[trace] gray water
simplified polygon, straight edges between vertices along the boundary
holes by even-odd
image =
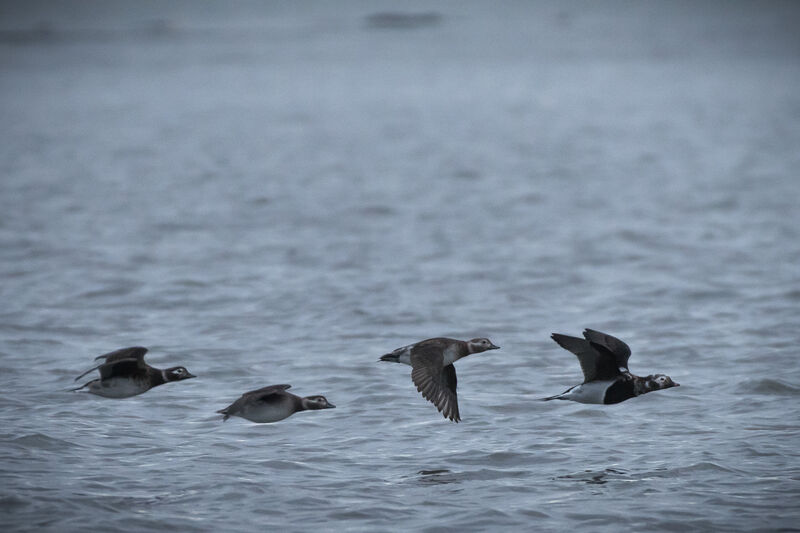
[[[306,3],[2,3],[0,12],[0,527],[4,531],[504,530],[593,531],[797,530],[800,517],[800,352],[800,11],[796,3]],[[610,406],[534,401],[582,381],[577,359],[548,339],[551,331],[578,335],[584,326],[604,330],[629,342],[634,374],[667,373],[683,385]],[[406,366],[376,363],[379,355],[404,344],[437,335],[465,338],[487,336],[502,348],[457,363],[462,424],[447,422],[415,391]],[[66,391],[96,355],[128,345],[147,345],[153,366],[186,365],[199,379],[165,385],[131,399],[113,400]],[[214,414],[245,391],[275,383],[290,383],[298,395],[324,394],[338,409],[301,413],[277,424],[259,425]],[[415,18],[368,17],[398,10]]]

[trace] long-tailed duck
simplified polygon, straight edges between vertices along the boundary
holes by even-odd
[[[680,386],[667,375],[658,374],[642,377],[631,374],[627,364],[631,351],[627,344],[612,336],[587,328],[583,333],[584,339],[555,333],[550,337],[562,347],[575,354],[578,358],[585,378],[582,384],[572,387],[563,393],[542,399],[546,401],[557,399],[594,404],[614,404],[653,391]]]
[[[435,405],[444,417],[456,422],[460,421],[457,399],[457,378],[453,362],[469,355],[499,348],[486,338],[478,338],[467,341],[445,338],[432,338],[399,348],[380,357],[380,361],[401,363],[412,366],[411,378],[421,395]]]
[[[154,368],[144,361],[144,357],[148,350],[143,347],[127,347],[98,356],[95,360],[103,359],[104,361],[75,378],[75,382],[94,370],[99,370],[100,377],[72,390],[77,391],[85,388],[90,393],[109,398],[126,398],[146,392],[152,388],[162,384],[196,377],[183,366],[179,366],[163,369]]]
[[[269,386],[256,390],[247,392],[226,408],[216,412],[224,415],[223,422],[233,415],[258,423],[269,423],[282,420],[300,411],[336,408],[323,396],[310,396],[302,398],[285,391],[292,386],[287,384]]]

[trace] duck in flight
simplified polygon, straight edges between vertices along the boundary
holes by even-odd
[[[486,338],[478,338],[468,341],[446,338],[432,338],[399,348],[380,357],[380,361],[403,363],[412,367],[411,378],[421,395],[435,405],[445,418],[459,423],[460,419],[457,398],[457,378],[453,362],[469,355],[499,348]]]
[[[216,412],[224,415],[223,422],[233,415],[258,423],[270,423],[285,419],[298,411],[336,408],[323,395],[311,396],[302,398],[286,391],[292,386],[287,384],[269,386],[256,390],[247,392],[226,408]]]
[[[584,377],[584,382],[560,394],[541,399],[545,401],[558,399],[593,404],[614,404],[653,391],[680,386],[668,376],[659,373],[643,377],[633,375],[628,368],[628,360],[632,352],[626,343],[610,335],[587,328],[583,333],[584,339],[555,333],[550,337],[563,348],[577,355]]]
[[[72,390],[77,391],[84,389],[90,393],[104,397],[113,398],[126,398],[140,394],[162,384],[197,377],[182,366],[178,366],[165,369],[160,369],[150,366],[143,359],[149,349],[142,347],[127,347],[98,356],[95,360],[103,360],[103,362],[91,368],[76,378],[75,382],[95,370],[99,371],[100,377]]]

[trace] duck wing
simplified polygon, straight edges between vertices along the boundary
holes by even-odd
[[[96,357],[94,361],[104,359],[105,361],[87,370],[75,378],[75,382],[94,370],[99,370],[105,366],[117,362],[125,361],[127,364],[131,361],[135,361],[137,368],[141,370],[145,370],[147,366],[143,359],[149,349],[142,347],[129,347],[116,350]],[[101,369],[101,378],[103,378],[103,372]],[[128,368],[128,366],[124,366],[120,368]]]
[[[242,398],[252,401],[259,401],[267,403],[274,400],[292,386],[288,384],[281,384],[279,385],[272,385],[255,390],[247,392],[242,395]]]
[[[105,359],[106,363],[124,359],[143,359],[144,355],[148,352],[148,348],[136,346],[134,347],[122,348],[96,357],[95,360]]]
[[[423,397],[435,405],[444,417],[456,422],[460,421],[457,397],[457,378],[455,369],[452,364],[443,367],[443,355],[441,347],[437,345],[421,346],[412,350],[411,358],[412,368],[411,378],[417,389]]]
[[[583,333],[584,337],[593,345],[597,345],[611,353],[615,357],[617,365],[621,370],[628,371],[628,360],[631,355],[631,351],[629,347],[626,343],[615,337],[598,331],[586,328]]]
[[[136,375],[146,375],[148,370],[146,365],[142,364],[141,359],[130,358],[126,359],[117,359],[111,362],[102,364],[96,367],[100,374],[100,379],[104,380],[115,377],[130,377]]]
[[[577,356],[584,376],[584,383],[599,380],[610,380],[620,375],[620,371],[617,365],[614,355],[608,350],[599,350],[595,348],[591,342],[585,339],[554,333],[550,337],[563,348],[571,352]]]
[[[278,401],[284,397],[282,393],[292,386],[288,384],[283,384],[279,385],[273,385],[247,392],[243,394],[231,404],[227,407],[216,412],[224,415],[223,422],[231,416],[235,415],[240,412],[244,405],[251,402],[257,402],[270,403]]]

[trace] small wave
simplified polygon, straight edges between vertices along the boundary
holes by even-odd
[[[485,469],[472,470],[459,472],[454,472],[448,469],[437,469],[421,470],[412,476],[404,476],[405,479],[410,479],[422,485],[432,485],[458,483],[472,481],[489,481],[499,479],[522,477],[526,476],[527,472],[519,470]]]
[[[787,383],[781,380],[766,378],[748,381],[741,383],[741,390],[754,394],[777,395],[790,395],[792,396],[800,394],[800,387]]]
[[[682,477],[688,474],[694,474],[700,472],[715,472],[741,474],[741,472],[731,468],[709,461],[703,461],[689,465],[674,468],[664,467],[648,472],[644,472],[634,475],[637,480],[645,480],[653,478],[663,478]]]
[[[15,495],[7,494],[5,495],[0,495],[0,510],[8,512],[30,505],[32,503],[28,500]]]
[[[11,441],[15,445],[29,449],[37,449],[51,451],[59,451],[68,448],[78,448],[81,446],[65,440],[55,438],[39,433],[26,435],[16,438]]]
[[[788,291],[787,291],[784,296],[788,299],[794,301],[800,301],[800,289],[792,289]]]
[[[607,468],[601,471],[596,471],[588,470],[581,472],[560,476],[554,479],[562,479],[582,482],[588,484],[592,484],[601,485],[613,480],[631,480],[631,478],[625,471],[611,468]]]
[[[392,12],[378,12],[370,15],[366,17],[366,23],[367,27],[378,29],[411,29],[427,27],[434,27],[440,25],[443,18],[441,14],[436,12],[410,13]]]
[[[287,470],[291,471],[300,470],[314,470],[311,466],[298,461],[290,461],[273,459],[265,461],[259,463],[260,466],[266,468],[271,468],[275,470]]]
[[[574,416],[585,418],[607,418],[608,414],[604,411],[600,409],[590,409],[583,408],[573,413]]]
[[[115,286],[111,286],[92,290],[83,292],[79,296],[80,300],[89,299],[100,299],[108,297],[115,297],[126,296],[130,294],[139,287],[139,283],[121,282]]]
[[[359,212],[364,215],[369,216],[382,217],[394,215],[396,214],[396,210],[390,206],[384,205],[368,205],[359,209]]]

